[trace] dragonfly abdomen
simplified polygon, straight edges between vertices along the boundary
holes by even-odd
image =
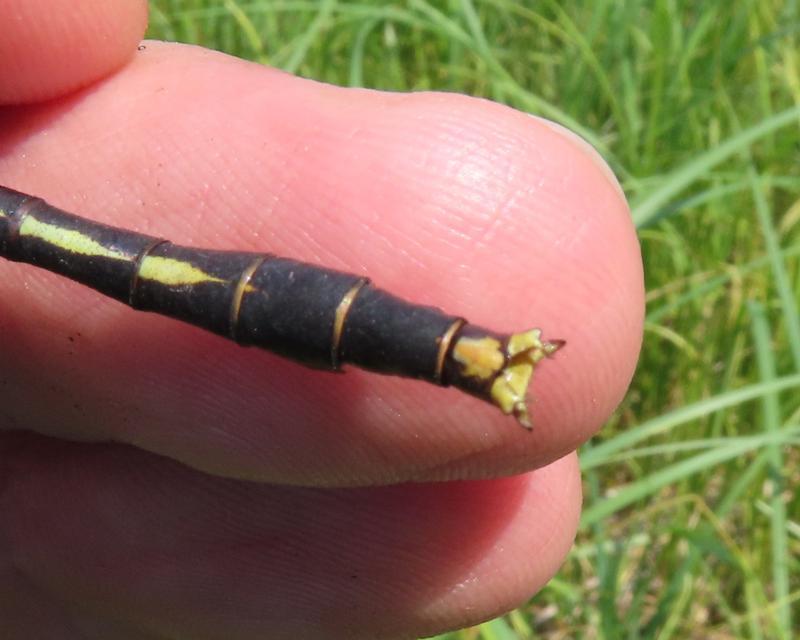
[[[478,327],[439,309],[409,302],[373,286],[367,278],[274,255],[184,247],[158,238],[97,223],[57,209],[38,198],[0,186],[0,256],[42,267],[91,287],[137,309],[155,312],[188,322],[247,345],[259,346],[312,367],[338,370],[345,362],[377,372],[421,379],[443,386],[452,385],[499,407],[506,414],[514,414],[524,426],[530,426],[526,401],[527,389],[535,366],[563,345],[563,341],[543,341],[538,328],[508,335]]]

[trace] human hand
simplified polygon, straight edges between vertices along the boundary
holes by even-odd
[[[0,40],[0,124],[0,182],[88,217],[198,246],[272,252],[368,275],[382,288],[502,331],[537,325],[569,344],[535,373],[532,434],[489,406],[453,390],[354,370],[338,376],[314,371],[158,316],[139,314],[80,286],[25,265],[0,263],[0,637],[110,638],[407,638],[470,624],[512,608],[540,588],[559,567],[574,537],[580,505],[580,484],[574,449],[597,429],[619,402],[631,377],[641,339],[643,288],[638,246],[621,191],[593,150],[542,121],[489,102],[443,94],[399,95],[328,87],[202,49],[151,42],[135,51],[145,23],[146,3],[26,1],[0,6],[0,23],[19,25]]]

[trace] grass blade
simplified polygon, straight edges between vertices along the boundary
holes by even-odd
[[[585,471],[606,464],[612,455],[629,448],[640,441],[658,434],[662,434],[680,425],[715,412],[762,396],[769,393],[800,386],[800,374],[777,378],[767,382],[759,383],[725,393],[669,412],[645,422],[583,452],[581,456],[581,468]]]
[[[786,110],[763,120],[757,124],[731,137],[716,147],[705,152],[668,175],[664,183],[647,197],[632,203],[632,215],[635,225],[639,228],[652,224],[659,215],[662,208],[684,189],[702,177],[713,168],[735,154],[746,149],[756,141],[783,127],[790,125],[800,118],[800,105]]]
[[[778,604],[776,614],[780,636],[788,640],[791,634],[791,612],[788,605],[790,588],[786,509],[783,499],[785,484],[783,468],[783,456],[779,445],[775,443],[768,446],[768,475],[770,480],[772,495],[770,502],[772,511],[770,533],[773,587],[774,597]],[[763,306],[759,303],[751,301],[748,305],[752,319],[752,329],[760,377],[765,382],[770,382],[776,379],[775,363],[771,345],[769,324]],[[777,392],[765,393],[762,399],[763,418],[765,431],[769,434],[777,434],[780,429],[780,410]]]

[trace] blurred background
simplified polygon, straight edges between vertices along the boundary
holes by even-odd
[[[149,37],[199,44],[329,83],[398,91],[441,90],[485,97],[558,121],[588,139],[610,163],[627,193],[643,249],[648,303],[644,344],[638,371],[625,401],[598,437],[581,449],[586,504],[578,540],[559,575],[529,603],[508,615],[473,628],[440,636],[440,640],[514,640],[522,638],[741,638],[790,640],[800,628],[800,215],[800,5],[795,1],[597,0],[593,1],[475,0],[406,1],[152,0]]]

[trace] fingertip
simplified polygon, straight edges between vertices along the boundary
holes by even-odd
[[[448,414],[451,442],[469,443],[467,451],[426,472],[431,477],[450,479],[524,471],[561,457],[593,435],[603,425],[621,401],[632,379],[641,345],[644,315],[644,282],[640,247],[625,196],[610,168],[593,147],[563,127],[491,102],[446,94],[408,95],[397,108],[405,113],[391,120],[408,124],[395,126],[392,152],[382,153],[405,170],[404,181],[381,188],[396,190],[382,211],[383,233],[400,235],[393,245],[414,237],[420,270],[409,278],[413,265],[402,271],[387,258],[370,266],[370,272],[394,290],[408,296],[427,294],[426,300],[480,325],[508,332],[539,328],[546,339],[566,344],[536,368],[531,389],[532,434],[526,432],[488,406],[477,406],[471,398],[453,398]],[[408,157],[424,158],[424,163],[410,163]],[[428,411],[423,420],[435,422]],[[371,165],[380,170],[380,158]]]
[[[478,623],[522,604],[557,572],[573,544],[580,510],[580,478],[575,454],[528,474],[490,481],[414,484],[354,490],[321,491],[230,481],[199,473],[127,446],[68,443],[24,434],[15,439],[28,441],[1,461],[13,480],[2,497],[5,517],[0,530],[14,557],[16,570],[57,595],[76,593],[99,606],[98,610],[125,612],[117,618],[137,627],[168,628],[182,637],[197,637],[197,629],[221,636],[242,620],[248,621],[251,636],[350,638],[419,637]],[[0,434],[0,447],[10,436]],[[183,622],[175,627],[176,611]]]
[[[0,39],[0,104],[20,104],[41,101],[64,95],[104,77],[123,65],[133,54],[146,29],[148,4],[143,0],[126,0],[122,2],[107,2],[103,0],[88,0],[77,3],[66,0],[20,0],[0,4],[0,24],[8,25]]]
[[[471,575],[481,576],[480,580],[462,580],[442,598],[432,601],[424,611],[431,620],[444,619],[445,623],[431,629],[440,631],[458,626],[474,625],[522,606],[557,574],[572,548],[578,528],[582,503],[582,492],[577,456],[573,453],[533,472],[500,481],[499,488],[510,481],[524,487],[513,517],[505,523],[503,534],[499,536],[492,547],[470,569]],[[492,487],[495,481],[487,481],[486,486]]]
[[[539,327],[547,340],[562,339],[568,343],[536,370],[532,384],[534,433],[527,433],[493,407],[456,391],[354,370],[340,377],[309,371],[259,353],[235,351],[234,346],[155,317],[143,317],[98,302],[96,310],[76,320],[76,288],[39,273],[28,278],[65,304],[42,303],[25,291],[25,303],[5,313],[5,324],[16,322],[30,344],[23,349],[21,339],[4,357],[29,376],[15,375],[18,408],[33,407],[23,419],[41,429],[55,426],[73,435],[91,424],[102,437],[130,442],[214,473],[278,482],[345,485],[414,480],[490,477],[528,470],[556,460],[594,434],[620,401],[633,373],[642,333],[643,285],[640,250],[624,196],[590,152],[547,124],[499,104],[451,94],[390,94],[340,89],[295,78],[201,49],[154,43],[122,72],[89,93],[44,136],[31,136],[4,165],[4,175],[19,177],[15,184],[85,216],[146,231],[186,244],[273,252],[370,276],[376,285],[421,304],[432,305],[504,333]],[[39,371],[27,365],[38,350],[67,383],[47,388]],[[48,318],[59,332],[25,322],[29,317]],[[76,345],[62,338],[78,331],[93,337]],[[2,283],[9,296],[23,285],[10,277]],[[125,397],[123,412],[104,399]],[[108,127],[121,125],[125,133],[109,139]],[[80,368],[75,372],[74,349],[80,349]],[[91,422],[79,407],[92,408]]]

